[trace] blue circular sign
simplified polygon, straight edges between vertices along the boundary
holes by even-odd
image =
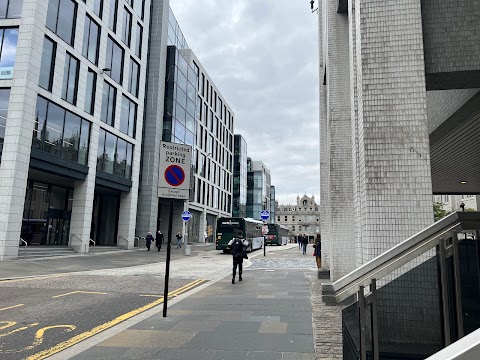
[[[185,173],[183,169],[180,166],[176,165],[171,165],[165,170],[164,177],[167,183],[172,186],[178,186],[182,184],[184,182],[185,178]]]
[[[184,211],[182,214],[182,218],[185,222],[186,221],[190,220],[191,217],[191,213],[188,211]]]
[[[260,213],[261,218],[264,220],[268,220],[270,216],[270,214],[268,210],[262,210]]]

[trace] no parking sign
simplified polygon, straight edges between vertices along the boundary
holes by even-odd
[[[160,161],[159,172],[158,193],[158,197],[166,198],[183,199],[187,200],[189,198],[190,176],[192,150],[191,146],[166,142],[161,142],[160,149]]]

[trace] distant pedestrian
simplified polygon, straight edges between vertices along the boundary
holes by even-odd
[[[154,240],[153,236],[152,236],[151,232],[148,232],[146,238],[146,246],[148,250],[149,252],[150,250],[151,244]]]
[[[230,248],[230,252],[233,258],[233,267],[232,280],[232,284],[235,284],[236,271],[238,265],[239,273],[239,281],[242,281],[243,261],[244,257],[247,258],[246,253],[246,249],[249,245],[248,241],[243,239],[243,234],[242,230],[238,230],[235,238],[231,239],[228,244]]]
[[[464,211],[465,211],[465,204],[462,202],[460,205],[461,210]]]
[[[159,253],[161,249],[161,246],[164,240],[164,236],[161,232],[159,229],[156,235],[156,246],[158,250]]]
[[[180,248],[181,248],[182,242],[182,236],[180,232],[177,232],[176,236],[177,242],[177,249]]]
[[[305,256],[306,252],[306,251],[308,243],[308,238],[305,233],[304,235],[303,233],[302,240],[302,247],[303,253]]]
[[[321,267],[321,238],[320,234],[317,234],[315,243],[313,246],[315,250],[314,253],[316,260],[317,268],[320,269]]]
[[[302,241],[303,237],[302,234],[299,234],[297,237],[297,242],[300,250],[301,248],[302,250]]]

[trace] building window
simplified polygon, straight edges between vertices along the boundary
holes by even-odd
[[[136,38],[135,49],[135,53],[138,58],[141,58],[142,47],[143,39],[143,30],[142,26],[138,23],[137,22],[136,31]]]
[[[23,0],[0,0],[0,19],[11,18],[17,18],[21,17],[21,12],[22,8]]]
[[[134,3],[134,8],[135,12],[139,18],[140,17],[143,21],[144,18],[144,14],[145,0],[135,0]]]
[[[96,85],[97,75],[95,71],[89,68],[88,68],[85,101],[85,106],[84,110],[88,113],[92,115],[94,114],[96,88]]]
[[[132,14],[125,8],[124,7],[123,27],[122,40],[126,45],[130,47],[131,41],[131,36],[132,18]]]
[[[116,88],[108,83],[109,82],[104,82],[103,93],[102,97],[101,120],[109,125],[114,126],[115,117],[116,97]]]
[[[6,88],[2,89],[0,89],[0,161],[1,159],[3,150],[4,136],[5,138],[6,123],[8,111],[9,102],[10,94],[10,89]]]
[[[110,77],[118,83],[122,85],[123,75],[124,49],[109,36],[108,38],[107,45],[106,63],[106,67],[110,69],[107,73]]]
[[[287,220],[288,222],[287,217],[286,215],[284,221],[286,222]]]
[[[102,18],[103,10],[103,0],[94,0],[94,5],[93,10],[96,15],[100,18]]]
[[[280,223],[281,219],[280,221],[280,216],[278,216],[277,218],[277,222],[278,220]]]
[[[116,32],[117,14],[118,4],[118,0],[111,0],[110,3],[109,23],[108,24],[109,28],[114,32]]]
[[[52,91],[54,68],[55,64],[56,52],[56,43],[49,38],[45,36],[43,45],[41,65],[40,71],[39,86],[51,92]]]
[[[130,58],[130,74],[128,86],[128,91],[133,95],[138,98],[139,82],[139,78],[140,66],[137,62],[132,59],[134,58]]]
[[[122,97],[122,105],[120,123],[120,131],[132,137],[135,137],[136,120],[137,106],[134,102],[129,99],[124,95]]]
[[[18,37],[18,28],[0,28],[0,47],[0,79],[12,79],[13,75],[15,59]]]
[[[75,105],[77,98],[78,79],[79,67],[79,61],[68,53],[66,53],[64,74],[62,94],[62,99]]]
[[[131,179],[132,160],[133,152],[133,145],[118,137],[100,128],[99,136],[99,140],[97,164],[97,170],[99,170],[114,175],[127,179]]]
[[[33,137],[32,147],[70,161],[76,162],[85,165],[87,165],[90,129],[90,122],[63,108],[39,96],[37,100],[36,120]]]
[[[98,54],[100,35],[100,28],[98,24],[94,22],[91,17],[87,15],[85,21],[84,37],[82,55],[84,56],[94,64],[98,64]]]
[[[77,2],[70,0],[50,0],[49,2],[46,26],[66,42],[72,46],[74,45],[74,39],[76,22]]]

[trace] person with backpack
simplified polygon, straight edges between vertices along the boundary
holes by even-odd
[[[233,257],[233,269],[232,284],[235,284],[235,280],[237,268],[238,265],[239,273],[239,281],[242,281],[242,277],[243,263],[244,255],[246,258],[246,249],[249,244],[247,240],[243,238],[243,234],[242,230],[238,230],[235,238],[231,239],[228,244],[230,248],[230,252]]]

